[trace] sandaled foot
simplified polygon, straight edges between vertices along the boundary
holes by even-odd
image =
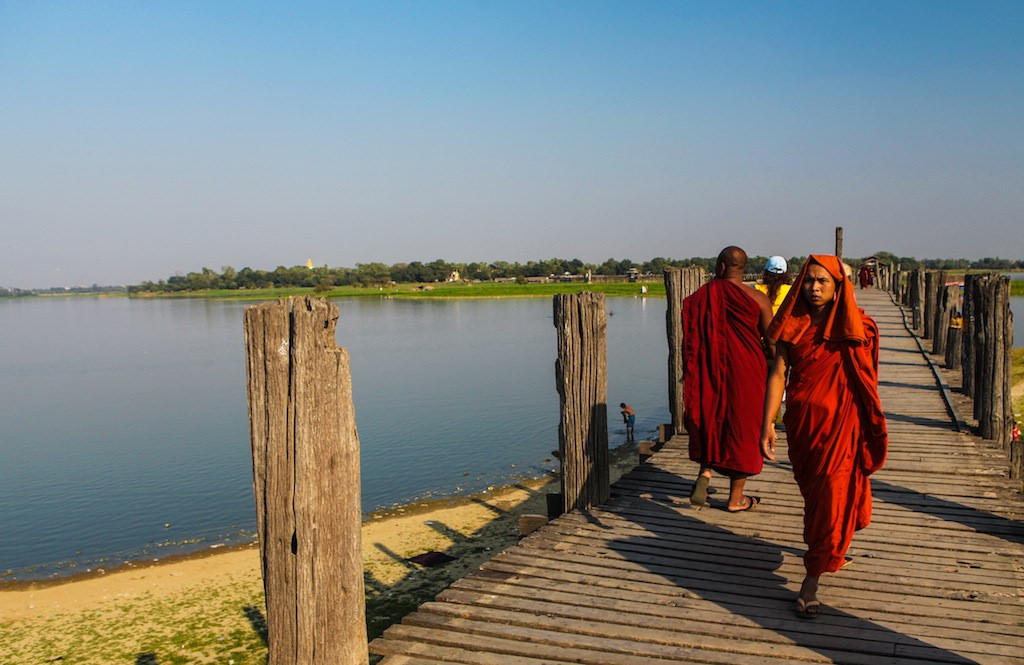
[[[704,476],[698,476],[693,488],[689,497],[691,505],[698,506],[702,506],[706,504],[707,500],[708,488],[710,481],[710,479]]]
[[[802,619],[814,619],[818,616],[821,605],[817,599],[806,601],[798,597],[796,601],[795,609],[794,610],[798,617]]]
[[[751,510],[755,508],[759,505],[760,501],[759,497],[753,496],[746,496],[747,501],[742,507],[736,508],[727,508],[727,511],[733,513],[746,511]]]

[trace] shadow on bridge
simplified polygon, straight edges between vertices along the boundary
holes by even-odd
[[[791,657],[799,659],[814,658],[808,651],[835,662],[868,664],[897,657],[947,663],[973,663],[977,661],[849,613],[825,605],[816,621],[801,620],[794,614],[795,591],[787,587],[788,579],[779,573],[786,553],[797,557],[803,553],[769,540],[741,535],[686,514],[692,509],[684,506],[670,506],[652,500],[634,499],[627,518],[647,531],[647,535],[612,540],[607,546],[621,557],[664,578],[668,582],[722,608],[721,615],[697,614],[692,625],[681,625],[676,629],[705,649],[714,648],[716,639],[721,641],[721,649],[740,649],[740,640],[751,657]],[[838,574],[849,576],[858,574],[855,569],[847,569]],[[790,578],[803,579],[802,568]],[[769,509],[757,519],[771,519]],[[831,575],[821,579],[826,589]],[[866,602],[885,605],[885,600]]]
[[[899,505],[918,513],[925,513],[937,518],[965,526],[976,532],[1018,544],[1024,544],[1024,523],[984,511],[953,501],[917,491],[903,486],[890,484],[872,477],[872,493],[879,500],[891,504]]]

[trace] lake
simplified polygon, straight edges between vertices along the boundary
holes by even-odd
[[[46,577],[252,539],[255,533],[242,322],[244,302],[110,298],[30,298],[0,301],[0,530],[0,573],[5,579]],[[360,438],[364,513],[425,498],[469,493],[558,469],[549,452],[557,448],[558,398],[554,385],[555,336],[550,299],[418,300],[364,298],[339,300],[338,342],[350,351],[357,425]],[[637,437],[654,438],[658,424],[668,422],[664,299],[609,298],[608,378],[610,442],[622,444],[625,435],[616,405],[623,400],[637,409]],[[1024,297],[1011,299],[1016,321],[1024,314]]]
[[[7,579],[41,578],[252,539],[255,528],[245,382],[242,302],[111,298],[35,298],[0,301],[0,516],[0,572]],[[350,350],[355,410],[360,439],[364,512],[421,499],[474,491],[558,469],[549,452],[557,448],[558,398],[554,381],[556,346],[550,299],[442,300],[339,299],[338,342]],[[613,446],[625,441],[617,404],[625,400],[637,410],[637,437],[653,437],[658,424],[668,421],[664,299],[609,298],[608,355],[610,441]]]

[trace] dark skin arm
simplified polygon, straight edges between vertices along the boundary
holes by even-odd
[[[768,356],[772,358],[775,354],[775,343],[767,338],[767,330],[773,318],[771,303],[766,295],[754,289],[750,289],[750,295],[754,298],[758,305],[760,310],[759,315],[758,328],[766,349]]]
[[[781,405],[786,385],[786,375],[789,364],[788,348],[785,343],[779,343],[768,375],[763,412],[762,433],[760,444],[762,456],[771,461],[775,460],[775,447],[777,438],[774,421]]]

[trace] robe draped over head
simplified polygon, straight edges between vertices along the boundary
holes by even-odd
[[[684,422],[689,434],[690,459],[727,475],[753,475],[761,472],[763,463],[759,447],[762,408],[767,376],[767,369],[759,329],[760,306],[749,293],[750,289],[723,279],[714,279],[683,301]]]
[[[767,331],[771,339],[787,344],[791,369],[784,420],[793,472],[805,501],[804,538],[809,548],[803,559],[809,575],[817,575],[840,568],[854,532],[871,522],[871,494],[868,476],[883,465],[887,451],[887,428],[877,390],[878,330],[875,322],[857,307],[852,283],[846,279],[841,263],[836,256],[811,255]],[[803,294],[803,284],[810,264],[823,266],[836,282],[836,295],[825,319],[812,325],[810,307]]]

